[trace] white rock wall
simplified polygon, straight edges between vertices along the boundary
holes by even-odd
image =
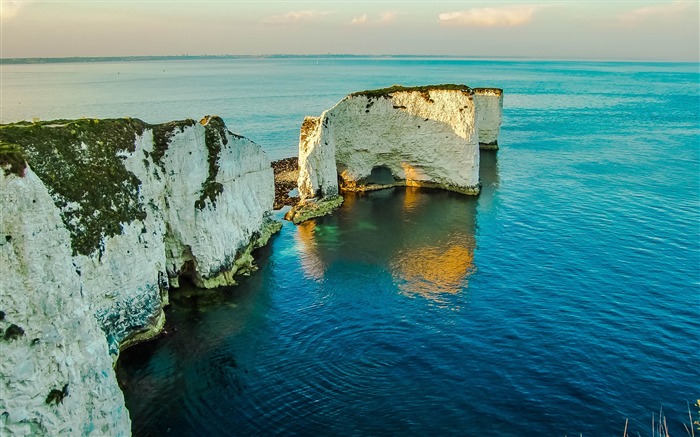
[[[260,147],[246,138],[226,133],[228,144],[221,149],[217,181],[223,184],[224,190],[218,195],[214,205],[210,201],[202,210],[192,207],[200,195],[200,188],[208,173],[207,153],[190,155],[191,150],[203,149],[203,127],[198,124],[174,136],[164,158],[165,168],[170,169],[165,176],[169,206],[164,208],[167,231],[165,240],[166,246],[168,273],[171,278],[176,278],[188,261],[194,263],[195,269],[192,278],[198,286],[209,288],[218,286],[234,284],[233,274],[250,267],[250,251],[244,254],[245,260],[235,258],[237,251],[246,248],[252,240],[268,232],[269,220],[268,216],[274,201],[274,185],[273,172],[268,159]]]
[[[502,121],[503,101],[503,90],[496,88],[474,88],[474,101],[476,105],[476,123],[478,131],[480,145],[482,149],[498,149],[498,138]]]
[[[326,128],[329,122],[329,111],[325,111],[320,117],[306,117],[301,127],[299,147],[299,169],[298,188],[301,199],[331,197],[338,194],[337,170],[335,159],[336,153],[336,144],[333,132]]]
[[[434,186],[475,195],[479,190],[479,156],[474,104],[471,91],[439,89],[426,91],[396,91],[387,96],[371,97],[364,95],[350,95],[323,114],[317,122],[305,124],[301,134],[299,158],[300,167],[299,190],[302,202],[312,198],[330,197],[338,193],[337,174],[341,179],[344,190],[360,190],[378,187],[367,179],[376,167],[388,168],[396,181],[392,185]]]
[[[4,312],[4,319],[0,323],[0,436],[57,436],[61,435],[118,436],[130,435],[130,420],[116,379],[104,334],[93,314],[92,299],[96,290],[85,287],[73,264],[70,236],[46,188],[32,170],[27,168],[25,177],[0,172],[0,200],[2,215],[0,222],[0,311]],[[67,384],[67,395],[61,401],[45,402],[52,390],[62,391]],[[11,325],[16,325],[24,331],[15,339],[4,338]]]
[[[223,189],[213,200],[207,198],[201,207],[196,206],[211,170],[206,129],[201,123],[191,123],[173,131],[160,162],[154,160],[154,131],[149,127],[135,139],[135,151],[121,153],[125,168],[140,180],[139,199],[147,213],[145,219],[122,223],[121,234],[103,238],[102,250],[86,255],[72,253],[71,237],[46,186],[28,167],[24,178],[0,169],[0,196],[2,200],[0,277],[2,286],[0,308],[6,315],[0,325],[5,331],[12,323],[24,328],[25,335],[9,342],[0,338],[2,357],[0,364],[0,435],[130,435],[130,422],[111,366],[121,347],[151,337],[162,329],[168,286],[177,286],[179,275],[188,275],[201,287],[235,284],[234,274],[254,270],[251,250],[265,243],[280,226],[269,218],[274,200],[273,170],[262,149],[251,141],[223,130],[226,144],[215,134],[220,149],[215,180]],[[46,398],[52,389],[60,390],[68,383],[68,395],[59,404],[46,405]]]

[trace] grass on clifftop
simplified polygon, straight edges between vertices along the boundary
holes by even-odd
[[[9,163],[10,171],[22,177],[24,173],[24,163],[19,167],[15,161],[23,157],[47,187],[56,205],[61,211],[63,222],[71,233],[73,252],[86,255],[102,249],[103,237],[121,234],[123,223],[145,218],[146,213],[139,200],[140,180],[123,166],[124,154],[135,152],[135,138],[142,134],[148,124],[136,119],[82,119],[78,120],[61,120],[32,123],[18,123],[0,126],[0,138],[3,161]]]
[[[471,92],[471,88],[462,84],[442,84],[438,85],[430,85],[409,87],[398,85],[394,85],[390,87],[372,90],[359,91],[349,94],[353,97],[358,96],[364,96],[370,98],[388,97],[391,94],[397,92],[411,92],[413,91],[422,93],[427,93],[432,90],[455,90],[467,92]]]
[[[101,255],[105,238],[121,234],[123,225],[146,218],[145,208],[140,198],[140,180],[124,166],[124,160],[135,151],[135,141],[148,129],[152,129],[154,145],[151,153],[144,151],[146,168],[152,162],[163,168],[163,159],[173,137],[198,123],[190,119],[154,125],[135,119],[123,118],[119,119],[87,119],[34,122],[21,122],[0,126],[0,171],[22,177],[28,164],[46,186],[61,214],[64,224],[71,234],[73,254],[91,255],[97,251]],[[211,115],[203,120],[208,158],[208,175],[201,188],[201,194],[194,206],[202,210],[208,201],[214,204],[218,195],[223,191],[223,185],[217,181],[221,149],[228,143],[227,134],[240,137],[227,131],[222,119]]]

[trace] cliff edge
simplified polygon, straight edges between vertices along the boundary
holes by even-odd
[[[177,287],[182,276],[205,288],[236,283],[233,276],[255,270],[251,253],[281,227],[270,215],[274,199],[273,172],[260,146],[228,131],[220,117],[206,117],[200,122],[189,120],[153,125],[134,119],[92,120],[88,119],[0,125],[0,200],[3,206],[0,221],[0,275],[3,279],[0,297],[0,341],[4,357],[0,362],[0,430],[3,435],[130,435],[130,422],[112,367],[120,349],[153,336],[162,329],[169,287]]]

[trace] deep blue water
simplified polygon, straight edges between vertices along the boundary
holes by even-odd
[[[346,198],[345,206],[333,215],[296,227],[286,221],[282,232],[258,254],[260,270],[236,287],[204,293],[191,289],[173,291],[168,315],[170,335],[123,352],[118,369],[136,435],[500,435],[621,436],[628,417],[632,434],[650,435],[651,415],[663,407],[672,436],[686,435],[687,405],[700,397],[700,86],[698,64],[369,59],[266,59],[185,62],[3,66],[3,122],[29,118],[136,116],[151,122],[217,113],[236,131],[258,142],[273,159],[295,154],[298,130],[304,115],[317,115],[353,91],[401,83],[406,85],[454,82],[505,89],[504,118],[499,151],[482,155],[483,194],[475,198],[437,191],[396,189]]]

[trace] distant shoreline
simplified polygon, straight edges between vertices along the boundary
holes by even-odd
[[[164,55],[142,56],[86,56],[66,57],[0,58],[0,64],[25,64],[58,63],[97,62],[115,62],[148,61],[189,60],[266,59],[305,59],[335,59],[350,58],[361,59],[365,58],[382,59],[413,59],[417,58],[444,59],[507,60],[513,59],[532,60],[528,58],[467,57],[443,55],[368,55],[346,54],[264,54],[262,55]]]
[[[402,59],[435,59],[487,61],[515,61],[538,62],[590,62],[613,63],[642,63],[665,64],[671,63],[678,64],[693,64],[697,62],[687,61],[635,60],[557,59],[546,59],[522,57],[496,57],[474,56],[436,55],[369,55],[347,54],[264,54],[262,55],[168,55],[146,56],[104,56],[48,57],[30,57],[0,58],[0,65],[33,64],[81,63],[100,62],[130,62],[220,60],[269,59]]]

